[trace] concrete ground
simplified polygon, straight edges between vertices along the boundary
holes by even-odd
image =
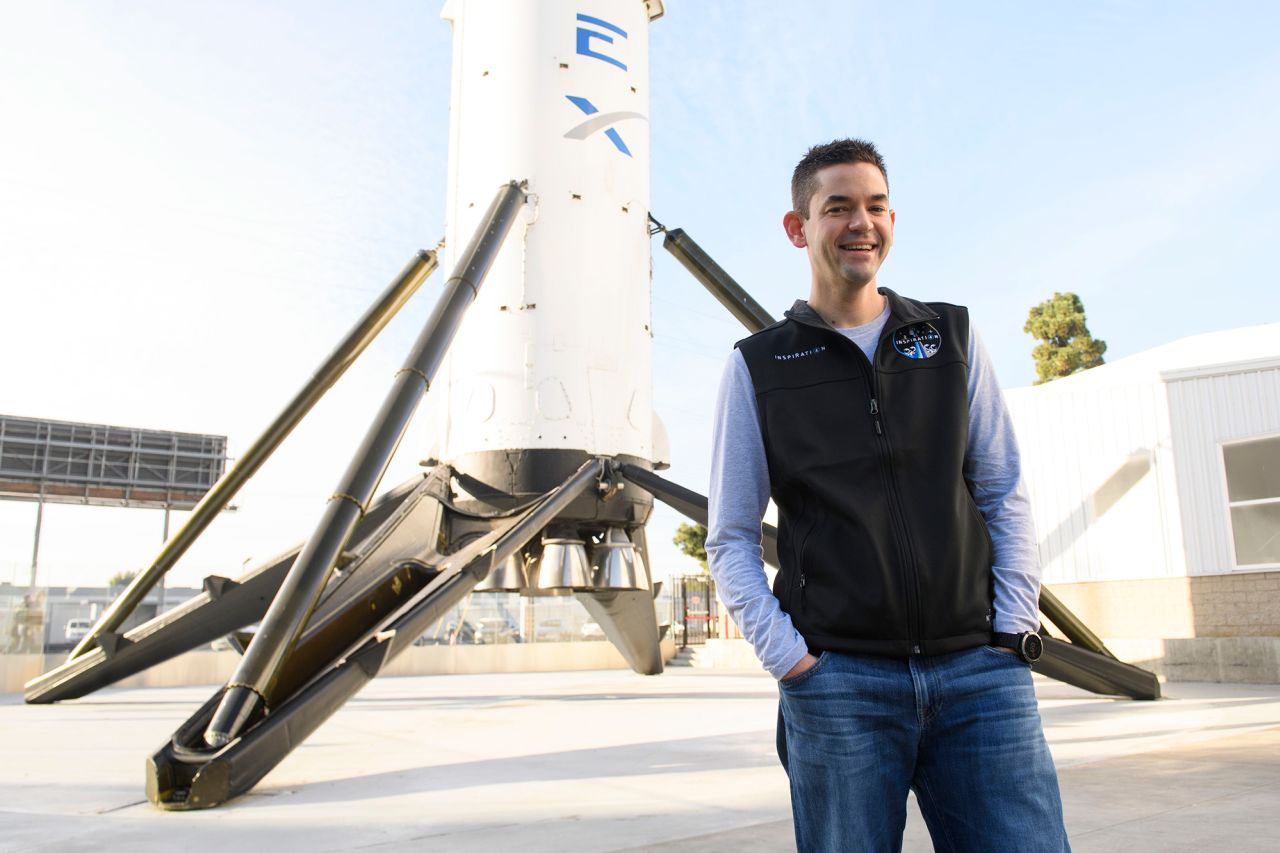
[[[15,695],[0,696],[0,851],[270,851],[423,850],[458,851],[785,851],[793,848],[785,778],[772,751],[777,687],[762,673],[675,668],[650,679],[622,671],[383,678],[373,683],[289,756],[248,795],[214,810],[164,813],[145,801],[143,763],[215,688],[109,689],[61,706],[27,706]],[[1061,773],[1068,828],[1075,851],[1270,851],[1280,849],[1280,685],[1170,684],[1163,702],[1142,703],[1096,697],[1055,682],[1039,682],[1045,728]],[[932,849],[913,805],[904,850]]]

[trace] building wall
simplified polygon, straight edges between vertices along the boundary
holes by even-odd
[[[1054,594],[1098,635],[1107,639],[1226,637],[1280,637],[1280,572],[1242,572],[1207,576],[1122,581],[1049,584]]]
[[[1183,375],[1168,382],[1169,411],[1174,454],[1178,473],[1178,497],[1184,520],[1184,543],[1188,574],[1199,576],[1233,571],[1234,558],[1220,445],[1224,442],[1259,436],[1280,434],[1280,367],[1203,375]]]
[[[1024,469],[1039,535],[1046,585],[1120,657],[1173,680],[1280,681],[1280,569],[1240,570],[1235,565],[1222,452],[1223,443],[1280,435],[1280,359],[1268,357],[1228,365],[1161,371],[1159,364],[1119,362],[1040,387],[1010,391],[1007,396],[1024,457]],[[1217,352],[1210,346],[1204,354],[1210,362]]]
[[[1015,389],[1006,394],[1023,456],[1024,477],[1029,489],[1046,581],[1054,583],[1184,576],[1185,572],[1165,387],[1149,376],[1101,369],[1033,388]]]

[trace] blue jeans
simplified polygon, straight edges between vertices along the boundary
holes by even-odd
[[[779,752],[789,776],[797,847],[800,853],[823,851],[901,851],[908,789],[913,789],[937,851],[1030,852],[1068,850],[1056,773],[1041,727],[1029,666],[1017,656],[985,646],[950,654],[906,659],[824,652],[808,671],[780,683]]]

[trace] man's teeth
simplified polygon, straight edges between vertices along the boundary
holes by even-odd
[[[870,250],[873,248],[872,244],[854,244],[843,247],[843,248],[853,250]]]

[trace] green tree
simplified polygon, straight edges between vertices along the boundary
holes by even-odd
[[[676,530],[673,542],[682,552],[698,561],[704,573],[708,571],[707,555],[705,548],[707,529],[704,525],[696,524],[681,523]]]
[[[126,586],[131,583],[138,573],[137,571],[122,570],[112,574],[108,580],[108,586],[113,588]]]
[[[1094,339],[1088,330],[1083,303],[1075,293],[1055,293],[1053,298],[1031,308],[1024,330],[1040,341],[1032,350],[1038,376],[1035,384],[1040,384],[1101,365],[1106,348],[1105,341]]]

